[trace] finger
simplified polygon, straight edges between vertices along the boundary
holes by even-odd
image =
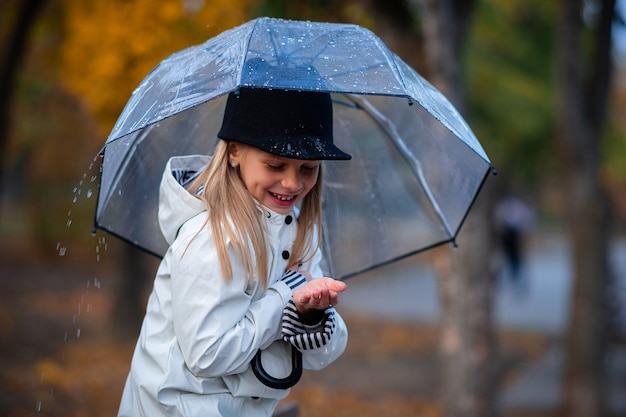
[[[343,281],[335,280],[334,280],[328,284],[328,288],[333,291],[338,292],[342,292],[346,290],[347,286]]]
[[[297,303],[304,307],[309,303],[311,299],[311,295],[310,292],[305,292],[300,294],[293,298],[296,299],[296,300]]]
[[[338,292],[342,292],[347,288],[346,284],[342,281],[336,280],[328,277],[324,277],[313,281],[313,282],[318,281],[318,284],[323,286],[331,290]]]

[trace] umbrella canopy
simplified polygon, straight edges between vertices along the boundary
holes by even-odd
[[[173,156],[191,154],[211,154],[217,142],[228,93],[243,87],[328,92],[332,95],[335,145],[353,156],[353,161],[324,162],[324,244],[330,277],[344,278],[440,244],[454,241],[469,210],[492,166],[480,143],[459,113],[441,93],[391,51],[371,31],[355,25],[305,22],[260,17],[223,33],[199,45],[182,50],[165,59],[148,75],[133,93],[104,146],[99,194],[96,212],[96,226],[161,257],[168,248],[157,223],[158,191],[162,172],[168,159]],[[255,62],[267,63],[274,69],[269,73],[264,65],[250,65]]]

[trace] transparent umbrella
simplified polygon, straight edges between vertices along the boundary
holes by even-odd
[[[396,55],[372,32],[356,25],[309,22],[259,18],[225,32],[203,43],[177,52],[160,63],[134,91],[102,150],[102,169],[95,225],[159,257],[168,249],[157,223],[158,190],[162,172],[168,159],[176,155],[199,154],[210,155],[216,143],[228,93],[242,87],[330,92],[333,100],[335,144],[353,156],[351,161],[326,163],[324,175],[324,250],[328,261],[327,274],[337,278],[345,278],[441,244],[454,241],[471,206],[487,176],[493,168],[485,152],[466,122],[444,96]],[[268,64],[275,70],[267,71],[253,62]]]

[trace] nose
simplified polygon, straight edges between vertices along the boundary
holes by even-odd
[[[300,174],[297,169],[290,169],[285,172],[285,174],[282,179],[281,184],[284,189],[293,192],[299,192],[302,188],[302,183],[301,179]]]

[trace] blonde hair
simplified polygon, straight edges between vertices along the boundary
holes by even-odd
[[[193,193],[200,188],[204,190],[198,196],[205,204],[208,213],[206,225],[211,227],[212,233],[224,279],[230,281],[233,274],[225,238],[230,240],[235,254],[241,259],[248,281],[252,282],[256,273],[263,286],[267,285],[269,269],[268,261],[269,257],[265,226],[258,205],[239,176],[238,170],[229,166],[228,142],[220,140],[208,165],[187,188]],[[322,228],[321,214],[322,206],[322,170],[320,165],[317,182],[302,201],[298,218],[298,228],[288,265],[305,262],[311,258],[320,245]],[[318,231],[317,247],[313,247],[313,237],[316,227]]]

